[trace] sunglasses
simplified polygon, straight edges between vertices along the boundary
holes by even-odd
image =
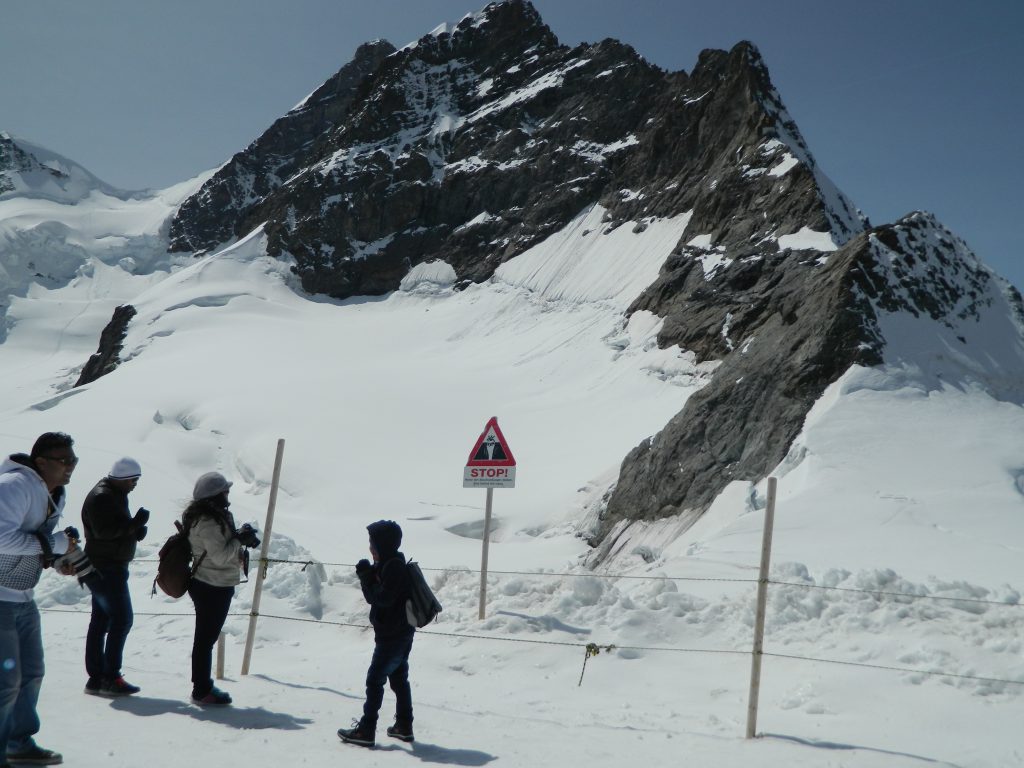
[[[38,457],[48,460],[58,462],[65,466],[70,467],[76,466],[80,459],[76,456],[67,457],[45,456]]]

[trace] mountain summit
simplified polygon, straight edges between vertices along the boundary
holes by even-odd
[[[715,376],[660,433],[630,452],[591,536],[610,551],[632,522],[681,514],[695,520],[731,480],[763,478],[786,454],[814,401],[852,365],[878,365],[887,359],[888,339],[880,316],[903,312],[951,328],[980,322],[982,312],[1005,312],[1021,322],[1020,295],[985,270],[954,235],[923,213],[876,230],[821,171],[776,90],[756,46],[744,41],[727,51],[704,50],[692,72],[663,72],[614,39],[570,48],[560,44],[529,3],[512,0],[487,7],[398,51],[381,42],[364,46],[338,75],[239,155],[180,210],[171,227],[172,249],[210,251],[262,224],[272,254],[290,257],[305,289],[339,298],[392,291],[415,264],[437,260],[450,264],[461,284],[489,279],[496,267],[559,232],[584,209],[600,208],[605,233],[624,225],[640,231],[655,219],[686,215],[690,221],[654,283],[634,299],[629,312],[645,309],[665,319],[658,343],[694,351],[699,360],[722,361]],[[1010,381],[1024,369],[1019,335],[999,358]]]
[[[511,259],[530,253],[542,274],[544,244],[574,242],[581,265],[622,234],[639,236],[668,219],[679,224],[655,278],[633,287],[632,261],[604,256],[601,269],[621,272],[626,318],[645,311],[661,319],[656,341],[663,348],[677,347],[714,372],[665,428],[630,451],[591,520],[590,539],[606,557],[622,549],[636,523],[677,516],[684,527],[697,519],[732,481],[762,479],[785,459],[815,402],[853,366],[911,368],[937,381],[976,385],[1009,402],[1024,401],[1024,311],[1019,293],[981,264],[962,241],[927,213],[914,212],[895,223],[874,227],[820,170],[752,43],[702,52],[692,72],[666,72],[615,39],[571,48],[560,43],[529,2],[506,0],[440,28],[401,49],[381,40],[364,44],[349,63],[204,182],[171,216],[166,240],[172,253],[207,255],[258,233],[268,253],[288,263],[306,291],[336,298],[387,294],[428,269],[458,290],[490,280]],[[22,175],[61,177],[59,168],[39,166],[0,141],[0,162]],[[557,300],[572,301],[582,293],[562,289]],[[125,332],[108,333],[108,354]],[[117,361],[100,349],[105,371]]]
[[[112,196],[128,195],[103,182],[78,164],[58,154],[12,136],[5,132],[0,132],[0,200],[16,197],[42,199],[63,203],[74,203],[83,199],[94,191],[99,191]]]

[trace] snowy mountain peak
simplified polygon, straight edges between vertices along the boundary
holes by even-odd
[[[0,132],[0,200],[15,197],[48,199],[56,202],[69,203],[77,202],[97,190],[113,196],[127,197],[128,193],[118,190],[103,182],[80,165],[56,153],[21,139],[17,139],[7,132]]]
[[[614,314],[617,326],[603,334],[607,348],[623,358],[652,353],[651,375],[686,384],[674,417],[630,450],[591,518],[590,538],[608,554],[632,536],[638,522],[672,517],[683,528],[699,518],[733,481],[756,483],[784,460],[816,402],[852,368],[902,366],[929,380],[967,382],[1008,401],[1018,399],[1024,366],[1020,297],[988,272],[959,240],[924,213],[875,228],[821,171],[773,84],[761,53],[749,42],[702,52],[692,72],[664,72],[627,45],[611,40],[571,47],[561,45],[529,3],[509,0],[437,28],[399,51],[384,40],[361,45],[349,63],[215,172],[174,212],[165,241],[162,219],[138,241],[103,238],[102,261],[166,246],[186,259],[243,251],[278,258],[307,292],[344,300],[397,294],[397,302],[427,297],[440,301],[491,289],[525,295],[538,304]],[[98,372],[115,368],[118,343],[151,313],[125,320],[110,327]],[[41,170],[12,150],[5,155],[11,168]],[[213,307],[233,293],[225,291],[187,301]],[[34,223],[30,237],[56,238],[54,226]],[[19,291],[39,263],[21,264]],[[48,239],[31,253],[54,253]]]
[[[885,361],[893,365],[912,366],[934,382],[969,384],[981,388],[997,398],[1024,404],[1024,304],[1019,291],[981,262],[965,242],[940,223],[931,213],[916,211],[905,216],[897,222],[871,230],[857,260],[860,269],[857,290],[870,301]]]

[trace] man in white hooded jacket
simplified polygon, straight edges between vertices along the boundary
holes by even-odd
[[[44,557],[64,554],[76,546],[66,533],[56,529],[65,501],[65,489],[78,462],[70,435],[52,432],[40,435],[29,454],[13,454],[0,463],[0,657],[6,661],[0,666],[0,748],[6,751],[0,768],[13,764],[51,765],[63,762],[61,754],[38,746],[33,738],[40,728],[37,703],[44,672],[43,649],[39,613],[33,598],[33,589],[38,582],[44,565]]]

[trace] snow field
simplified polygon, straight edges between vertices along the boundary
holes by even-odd
[[[133,699],[108,702],[80,696],[88,598],[74,582],[48,575],[38,588],[47,653],[40,740],[82,766],[179,765],[182,761],[255,759],[321,766],[344,760],[380,766],[412,757],[456,765],[675,764],[794,766],[1024,765],[1016,734],[1024,711],[1019,572],[1024,411],[1014,402],[993,399],[964,373],[941,380],[956,360],[851,371],[824,395],[776,475],[779,479],[772,579],[769,602],[758,741],[743,741],[765,484],[733,483],[690,531],[657,521],[595,575],[582,566],[590,552],[581,538],[628,449],[663,426],[711,371],[680,350],[657,350],[658,319],[641,313],[624,323],[615,259],[646,280],[673,234],[660,224],[635,235],[627,225],[606,236],[585,231],[588,211],[546,259],[513,259],[492,282],[455,293],[443,264],[427,265],[388,298],[334,302],[302,296],[290,283],[286,264],[264,259],[259,232],[221,253],[162,273],[132,274],[94,259],[63,289],[33,288],[10,306],[11,334],[0,348],[0,431],[9,451],[22,450],[42,431],[61,428],[75,436],[82,461],[69,488],[68,522],[76,525],[83,495],[120,455],[139,458],[145,474],[131,501],[154,512],[130,582],[138,616],[127,647],[125,674],[144,691]],[[180,513],[196,475],[215,467],[232,476],[235,519],[262,524],[277,438],[287,443],[270,557],[323,565],[273,564],[264,594],[251,675],[239,675],[253,584],[240,587],[227,628],[227,681],[237,706],[212,713],[187,704],[191,604],[150,595],[154,553]],[[339,744],[334,732],[358,714],[371,646],[364,605],[348,564],[366,555],[365,524],[382,517],[396,519],[405,531],[404,551],[429,570],[446,611],[417,641],[412,662],[418,742],[362,751]],[[496,414],[519,462],[517,488],[496,493],[486,620],[476,620],[483,493],[461,489],[461,467],[484,422]],[[127,300],[137,307],[118,372],[79,390],[68,390],[115,306]],[[946,672],[936,676],[785,658],[781,655]],[[878,596],[884,591],[959,598],[950,601]],[[582,678],[584,646],[601,646]],[[601,276],[585,272],[594,252]],[[953,676],[1002,678],[999,683]]]

